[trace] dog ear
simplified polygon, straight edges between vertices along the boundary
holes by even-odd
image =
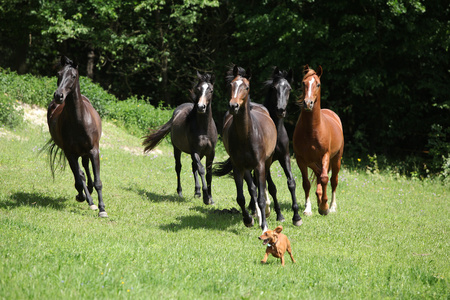
[[[277,227],[274,231],[277,233],[281,233],[282,229],[283,229],[281,225]]]

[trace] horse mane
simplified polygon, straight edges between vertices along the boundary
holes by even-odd
[[[307,77],[315,75],[316,73],[313,69],[309,68],[308,71],[305,71],[305,75],[304,75],[303,79],[307,78]]]
[[[272,77],[267,80],[264,82],[264,86],[267,87],[271,86],[274,82],[276,82],[281,79],[287,79],[288,73],[289,72],[285,70],[281,70],[276,74],[274,75],[272,72]]]

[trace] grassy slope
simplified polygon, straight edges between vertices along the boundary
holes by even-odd
[[[87,298],[91,299],[132,298],[186,298],[267,299],[273,297],[280,299],[331,298],[448,298],[450,294],[450,268],[449,209],[447,201],[450,197],[449,187],[429,182],[420,182],[380,175],[367,175],[343,169],[338,190],[338,213],[324,217],[318,215],[314,204],[314,216],[304,218],[304,224],[298,229],[291,224],[292,213],[284,176],[277,162],[272,169],[282,202],[282,211],[286,218],[284,233],[290,238],[297,263],[292,265],[288,256],[284,269],[276,258],[270,257],[267,265],[260,265],[265,249],[257,238],[260,233],[259,227],[245,228],[240,215],[221,215],[215,210],[236,207],[234,182],[229,178],[213,178],[214,207],[203,206],[201,199],[193,198],[193,181],[190,169],[191,162],[187,155],[183,155],[182,181],[185,199],[176,197],[176,180],[171,145],[165,142],[159,147],[164,153],[144,156],[132,153],[141,151],[140,140],[105,121],[101,145],[103,192],[109,219],[99,219],[96,213],[88,210],[87,203],[76,203],[72,175],[68,168],[52,179],[45,155],[38,155],[38,150],[49,137],[45,127],[28,126],[0,137],[0,298],[11,299],[36,298]],[[298,168],[293,166],[297,179],[297,195],[303,205],[303,195]],[[279,225],[273,214],[268,221],[272,229]]]

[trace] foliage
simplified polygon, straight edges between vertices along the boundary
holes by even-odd
[[[9,96],[8,94],[4,93],[0,93],[0,124],[5,126],[10,129],[14,128],[18,126],[22,123],[23,119],[23,111],[14,99]]]
[[[35,154],[48,138],[48,132],[28,126],[15,132],[21,139],[2,139],[0,146],[0,241],[0,294],[7,299],[113,299],[122,298],[145,299],[151,298],[166,299],[326,299],[405,298],[448,299],[450,294],[449,238],[445,238],[450,229],[448,206],[437,200],[450,198],[450,190],[439,182],[428,179],[421,182],[387,174],[369,174],[342,169],[337,193],[338,212],[325,217],[318,215],[315,203],[313,216],[304,218],[302,227],[294,227],[289,221],[292,215],[290,196],[282,168],[276,162],[271,168],[286,222],[276,222],[274,213],[268,220],[270,229],[280,225],[291,242],[296,263],[287,262],[282,268],[279,261],[271,256],[266,265],[260,264],[265,249],[257,238],[262,233],[258,227],[245,228],[241,214],[220,213],[225,209],[237,208],[234,180],[227,178],[213,178],[214,206],[205,206],[200,199],[193,197],[194,186],[189,155],[183,155],[181,177],[185,198],[179,198],[176,193],[176,178],[170,144],[163,142],[156,151],[143,156],[140,139],[105,120],[104,135],[100,143],[103,194],[109,219],[101,219],[84,204],[76,202],[72,174],[68,168],[53,182],[46,158]],[[300,173],[293,160],[293,171],[297,181],[297,197],[303,210],[303,193],[300,182]]]

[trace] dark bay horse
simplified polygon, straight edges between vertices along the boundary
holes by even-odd
[[[284,118],[286,115],[286,108],[289,99],[291,87],[290,83],[292,82],[293,77],[292,70],[286,71],[282,71],[277,67],[275,67],[271,78],[265,82],[268,90],[264,105],[268,110],[271,117],[276,126],[277,132],[277,142],[272,162],[278,161],[283,169],[287,179],[288,188],[291,194],[292,202],[292,207],[294,214],[292,220],[294,225],[299,226],[302,224],[302,220],[298,212],[298,206],[295,193],[296,185],[291,169],[289,146],[289,138],[284,123]],[[268,190],[274,201],[274,205],[278,221],[284,221],[284,217],[281,213],[277,197],[277,190],[271,176],[270,169],[267,173]]]
[[[179,196],[182,197],[182,190],[180,178],[181,164],[180,158],[182,152],[190,154],[192,159],[192,167],[195,183],[195,197],[200,197],[200,187],[197,174],[200,174],[202,182],[203,202],[206,204],[213,204],[211,192],[212,170],[212,165],[215,155],[215,148],[218,136],[216,126],[212,116],[211,102],[213,94],[215,77],[211,74],[201,74],[197,72],[198,81],[191,92],[191,96],[196,103],[186,103],[182,104],[175,109],[172,118],[165,124],[155,131],[146,136],[143,143],[145,152],[152,150],[170,131],[171,139],[174,151],[175,163],[175,168],[177,175],[177,191]],[[206,183],[205,180],[205,169],[201,163],[201,159],[206,155]]]
[[[102,133],[101,120],[99,115],[85,96],[81,94],[79,80],[78,66],[68,58],[63,56],[60,61],[62,68],[58,73],[57,89],[54,94],[54,98],[48,107],[47,118],[48,125],[51,136],[49,143],[50,160],[53,174],[54,176],[54,162],[57,154],[62,150],[69,163],[75,179],[75,187],[78,192],[75,200],[82,202],[86,200],[92,210],[97,210],[97,206],[93,202],[91,195],[94,186],[98,195],[98,201],[99,217],[106,217],[108,216],[105,210],[105,205],[102,198],[102,183],[100,177],[99,141]],[[80,157],[88,179],[87,186],[85,175],[79,165],[78,161]],[[94,176],[94,182],[92,180],[89,168],[89,162],[91,162]]]
[[[307,170],[308,167],[312,169],[317,179],[317,188],[316,192],[318,204],[318,210],[321,215],[326,215],[330,212],[335,212],[337,208],[336,199],[336,190],[338,183],[338,174],[340,169],[344,146],[343,126],[337,114],[330,110],[326,109],[321,109],[320,96],[321,87],[320,78],[322,74],[322,69],[320,66],[316,72],[307,65],[304,67],[303,88],[303,94],[299,101],[302,106],[302,109],[294,131],[293,140],[293,145],[296,156],[297,163],[301,171],[303,180],[303,187],[305,191],[305,215],[312,215],[311,204],[309,196],[310,186]],[[328,173],[331,168],[332,174],[331,178],[332,194],[332,198],[330,208],[329,208],[326,190],[329,179]]]
[[[227,78],[231,86],[231,98],[229,102],[229,110],[224,117],[223,132],[223,142],[226,150],[230,157],[227,161],[220,163],[214,174],[220,176],[225,175],[232,171],[237,189],[237,201],[242,211],[244,224],[248,227],[253,226],[254,222],[252,217],[247,210],[245,206],[245,198],[243,192],[243,180],[246,181],[253,202],[256,197],[255,207],[261,229],[265,232],[268,228],[266,220],[266,179],[266,172],[269,168],[272,161],[272,157],[276,144],[277,133],[276,128],[266,108],[261,105],[250,102],[249,93],[250,86],[249,81],[251,75],[242,68],[236,66],[228,72]],[[255,171],[254,181],[250,172]]]

